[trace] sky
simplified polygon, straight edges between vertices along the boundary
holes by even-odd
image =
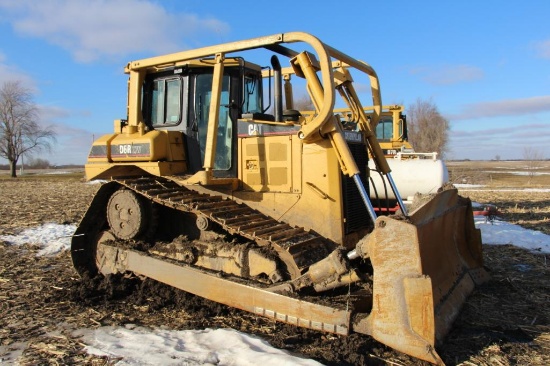
[[[74,337],[78,336],[89,354],[109,356],[113,359],[120,359],[117,365],[258,365],[270,366],[281,365],[321,365],[316,361],[295,356],[274,347],[260,338],[231,329],[172,330],[168,327],[156,328],[139,327],[133,324],[126,324],[122,326],[104,326],[93,329],[79,329],[71,331]],[[501,245],[510,244],[539,253],[550,254],[550,236],[538,231],[525,229],[520,226],[505,221],[505,217],[498,217],[492,222],[488,222],[484,216],[474,216],[475,224],[481,231],[483,244]],[[75,224],[63,225],[55,223],[48,223],[40,226],[23,229],[16,235],[1,235],[0,240],[13,245],[35,244],[39,246],[38,256],[54,256],[63,251],[69,250],[71,237],[76,229]],[[4,361],[16,363],[18,358],[28,345],[24,343],[10,344],[10,351],[2,357]],[[477,190],[484,187],[469,185],[458,185],[461,190]],[[517,263],[518,267],[526,271],[530,270],[529,263]],[[473,202],[474,209],[483,206]],[[5,351],[0,344],[0,353]]]
[[[224,1],[179,0],[0,0],[0,82],[19,80],[33,91],[43,125],[53,126],[58,136],[52,152],[39,155],[53,164],[83,164],[94,138],[113,132],[113,120],[126,118],[126,76],[122,70],[129,61],[200,47],[286,32],[301,31],[313,34],[329,45],[371,65],[379,75],[383,103],[410,106],[419,100],[431,101],[450,122],[448,159],[522,159],[533,149],[544,158],[550,158],[550,25],[546,17],[550,12],[550,2],[546,0],[531,0],[520,3],[495,0],[449,2],[430,0],[421,1],[391,0],[383,1],[353,0],[317,3],[280,0],[272,3],[244,0],[229,3]]]

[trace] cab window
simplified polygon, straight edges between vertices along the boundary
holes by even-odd
[[[153,85],[151,105],[151,114],[150,118],[152,126],[173,125],[177,124],[181,122],[182,100],[182,81],[180,77],[174,78],[159,79],[154,81]]]
[[[242,111],[244,113],[262,113],[262,103],[260,90],[259,86],[259,82],[258,78],[251,75],[246,75],[244,78],[244,95],[243,102],[244,100]]]
[[[376,127],[376,136],[378,140],[383,141],[390,141],[393,136],[392,137],[393,131],[393,122],[391,118],[390,119],[386,119],[382,118]]]

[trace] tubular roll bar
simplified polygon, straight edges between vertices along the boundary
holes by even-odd
[[[295,60],[303,55],[281,44],[303,42],[312,47],[316,54],[321,76],[320,89],[316,91],[318,95],[317,100],[319,107],[317,114],[311,121],[303,125],[298,135],[306,143],[320,135],[330,135],[331,142],[336,150],[344,173],[354,178],[356,184],[372,220],[376,220],[376,216],[361,180],[357,178],[359,171],[343,138],[341,131],[335,127],[333,111],[335,102],[335,87],[332,58],[338,60],[341,67],[352,67],[368,75],[370,81],[373,104],[373,113],[369,125],[376,126],[381,115],[382,105],[380,88],[378,76],[372,67],[366,63],[353,58],[338,50],[325,44],[315,37],[307,33],[301,32],[289,32],[212,46],[134,61],[127,64],[124,71],[129,74],[128,127],[130,131],[143,130],[144,123],[141,114],[141,86],[147,69],[159,69],[167,67],[174,67],[189,61],[209,57],[223,57],[229,53],[261,48],[265,48]],[[373,157],[378,167],[386,176],[402,210],[403,214],[407,215],[405,207],[391,176],[389,167],[375,137],[370,126],[369,130],[362,129],[374,151]],[[365,124],[367,119],[358,99],[354,101],[360,108]],[[211,147],[215,148],[216,142],[207,138]],[[211,168],[211,164],[205,162],[207,173]],[[216,119],[218,114],[210,115],[210,119]],[[219,87],[214,87],[213,91],[221,92]],[[213,101],[218,100],[213,94]],[[308,84],[312,81],[310,76]],[[212,121],[215,126],[216,121]]]

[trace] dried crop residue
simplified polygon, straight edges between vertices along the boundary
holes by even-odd
[[[82,179],[68,178],[66,180],[42,178],[43,179],[0,179],[1,202],[0,207],[0,235],[12,235],[19,229],[38,226],[47,223],[53,222],[61,224],[78,223],[99,187],[99,184],[83,184]]]
[[[473,201],[482,204],[491,204],[497,207],[498,211],[502,213],[501,218],[506,221],[526,228],[543,232],[550,235],[550,192],[545,192],[498,190],[481,190],[467,191],[459,191],[460,194],[469,197]]]
[[[130,323],[151,327],[168,326],[175,330],[226,327],[261,336],[273,345],[317,360],[327,365],[429,365],[392,350],[369,337],[356,334],[345,337],[292,327],[205,300],[149,280],[144,281],[132,276],[111,276],[105,279],[81,279],[72,267],[70,255],[66,252],[54,257],[35,257],[38,249],[32,245],[14,246],[0,242],[0,359],[7,361],[18,355],[20,364],[50,364],[99,365],[114,364],[117,360],[86,354],[74,331],[81,328],[93,328],[103,325],[124,325]],[[492,279],[475,291],[465,305],[446,341],[437,349],[447,365],[550,365],[550,317],[549,310],[550,278],[548,270],[548,255],[536,254],[510,246],[492,246],[484,245],[484,257]],[[49,222],[77,224],[98,187],[84,184],[78,180],[68,180],[58,184],[46,180],[24,181],[0,180],[1,199],[0,212],[0,233],[13,235],[19,228],[30,227]],[[515,193],[507,192],[507,202],[513,203]],[[534,208],[529,215],[537,216],[539,211]],[[519,207],[525,203],[522,197],[518,202]],[[39,202],[45,203],[44,209],[40,208]]]

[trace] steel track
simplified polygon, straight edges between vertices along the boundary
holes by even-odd
[[[177,210],[197,215],[218,224],[227,232],[234,235],[239,235],[255,242],[260,246],[270,246],[278,252],[286,263],[292,265],[288,261],[293,261],[300,274],[309,266],[319,260],[325,257],[337,246],[318,234],[300,227],[294,227],[286,223],[279,221],[245,205],[219,195],[212,195],[201,193],[180,185],[175,182],[165,178],[153,176],[146,176],[137,178],[117,179],[116,182],[158,204]],[[293,277],[299,274],[294,272]]]

